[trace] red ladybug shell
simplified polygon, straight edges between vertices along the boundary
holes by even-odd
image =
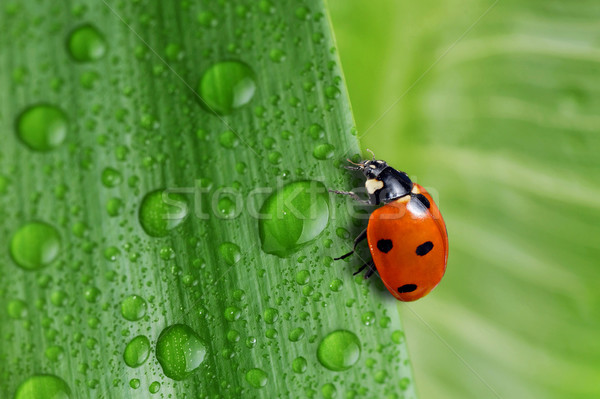
[[[438,208],[427,191],[418,184],[414,184],[412,194],[423,194],[429,202],[430,208],[426,208],[421,201],[414,196],[406,195],[377,209],[371,214],[367,228],[367,239],[374,263],[383,282],[392,295],[402,301],[414,301],[427,295],[441,280],[445,272],[448,253],[448,243],[446,227]]]

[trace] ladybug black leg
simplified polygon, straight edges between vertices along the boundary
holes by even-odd
[[[367,229],[365,228],[355,239],[354,241],[353,250],[339,257],[333,259],[335,260],[339,260],[344,259],[348,257],[354,253],[358,244],[365,239],[366,239],[367,235]]]
[[[367,205],[371,205],[370,201],[369,200],[365,200],[359,197],[356,193],[352,192],[336,190],[329,190],[329,192],[330,192],[341,195],[346,195],[351,197],[355,200],[363,204]]]
[[[369,269],[365,274],[364,277],[364,279],[367,279],[371,277],[376,271],[376,269],[372,260],[368,265]]]
[[[372,260],[362,265],[353,275],[356,275],[360,273],[366,268],[368,267],[369,269],[365,274],[365,279],[369,278],[374,272],[375,270],[373,261]]]

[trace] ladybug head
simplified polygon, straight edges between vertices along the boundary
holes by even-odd
[[[384,169],[386,169],[388,166],[386,162],[382,160],[368,160],[364,161],[360,164],[363,173],[367,179],[374,179],[378,177]]]

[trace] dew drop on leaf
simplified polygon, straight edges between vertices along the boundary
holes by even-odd
[[[204,105],[208,110],[213,111],[219,114],[229,114],[250,102],[254,95],[256,88],[256,79],[255,74],[251,68],[244,63],[237,61],[224,61],[212,65],[203,75],[200,81],[198,92]]]
[[[146,194],[142,201],[139,212],[139,219],[142,227],[147,234],[153,237],[163,237],[169,234],[170,231],[178,226],[185,220],[188,215],[188,209],[186,199],[181,194],[173,193],[165,193],[164,198],[163,197],[164,190],[156,190]]]
[[[229,242],[225,242],[219,245],[219,252],[222,259],[229,265],[233,265],[237,263],[241,258],[241,251],[239,246],[233,243]]]
[[[174,324],[164,329],[161,333],[157,341],[156,352],[156,357],[162,368],[165,375],[174,380],[180,381],[191,375],[203,363],[206,353],[206,347],[204,343],[200,338],[189,326],[182,324]]]
[[[27,304],[23,301],[19,299],[13,299],[8,302],[7,309],[8,316],[14,319],[22,319],[26,318],[28,313]]]
[[[253,368],[248,371],[245,376],[246,380],[252,387],[257,388],[261,388],[267,385],[268,381],[268,376],[266,372],[261,369],[257,368]]]
[[[332,145],[328,143],[324,143],[319,145],[315,147],[313,151],[313,155],[316,159],[320,160],[324,160],[332,158],[334,154],[335,147]]]
[[[298,357],[293,360],[292,364],[292,368],[295,373],[301,374],[305,372],[307,368],[307,360],[303,357]]]
[[[137,295],[130,295],[123,300],[121,304],[121,313],[124,318],[128,320],[133,321],[139,320],[144,317],[146,313],[147,307],[146,301],[141,297]]]
[[[69,387],[65,381],[55,375],[45,374],[38,374],[30,377],[19,386],[14,396],[14,399],[67,399],[71,398],[71,392]]]
[[[59,108],[53,105],[45,104],[39,104],[30,107],[23,111],[17,118],[16,127],[18,137],[26,146],[35,151],[43,152],[47,152],[59,146],[65,139],[68,131],[69,125],[66,114]]]
[[[150,344],[149,339],[145,336],[141,335],[132,339],[127,345],[124,351],[123,358],[127,366],[134,368],[138,367],[144,364],[149,357],[150,349]]]
[[[329,370],[338,371],[342,371],[347,370],[353,366],[359,359],[361,352],[360,342],[357,336],[352,332],[345,330],[337,330],[327,335],[320,343],[317,352],[317,356],[320,363]]]
[[[52,226],[46,223],[40,222],[30,222],[20,227],[14,234],[11,240],[10,249],[12,257],[18,266],[28,270],[36,270],[48,265],[58,256],[61,248],[61,240],[58,231]]]
[[[73,59],[78,62],[88,62],[97,60],[103,57],[107,49],[106,41],[102,33],[98,29],[91,25],[84,25],[77,28],[71,32],[68,38],[67,43],[68,50]]]
[[[329,217],[329,199],[327,190],[322,183],[315,181],[299,181],[287,185],[267,198],[260,211],[259,224],[259,234],[262,244],[263,251],[282,257],[286,257],[296,252],[317,238],[326,227]]]

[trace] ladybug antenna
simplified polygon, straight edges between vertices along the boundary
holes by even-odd
[[[375,160],[375,155],[373,151],[369,149],[366,149],[367,153],[368,151],[372,156],[372,160],[375,161],[376,159]]]
[[[347,158],[346,161],[354,165],[362,168],[365,165],[361,163],[356,163],[351,160],[352,159]]]

